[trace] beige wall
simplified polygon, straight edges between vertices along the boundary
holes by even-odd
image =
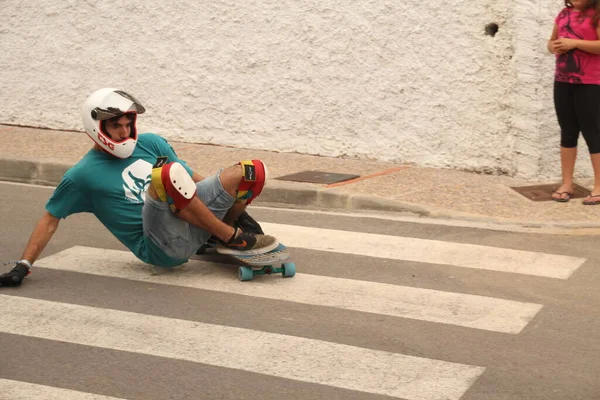
[[[552,57],[544,50],[560,0],[450,0],[432,3],[379,0],[352,1],[321,0],[177,1],[34,1],[3,0],[0,9],[0,123],[81,130],[79,107],[85,96],[98,87],[113,86],[129,91],[142,101],[149,112],[139,122],[142,131],[152,131],[176,140],[290,152],[375,159],[541,178],[558,176],[558,130],[552,105]],[[486,23],[497,22],[501,27],[495,38],[483,34]],[[588,175],[590,170],[584,149],[578,171]]]

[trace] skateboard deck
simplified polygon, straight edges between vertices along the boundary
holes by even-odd
[[[282,262],[289,258],[290,254],[285,245],[279,243],[278,247],[266,253],[255,255],[247,255],[227,254],[219,253],[217,247],[209,243],[196,254],[203,254],[207,248],[214,247],[215,251],[223,256],[229,256],[245,265],[238,267],[238,279],[241,281],[247,281],[251,280],[258,275],[268,275],[281,273],[283,277],[294,277],[296,270],[294,262]]]

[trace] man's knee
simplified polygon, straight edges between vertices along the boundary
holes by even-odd
[[[268,180],[268,171],[266,165],[260,160],[245,160],[237,164],[242,166],[242,170],[241,172],[242,176],[236,192],[236,203],[250,204],[254,199],[260,195]]]
[[[161,201],[168,203],[172,211],[176,212],[186,207],[193,199],[196,193],[196,185],[186,169],[179,163],[172,162],[159,167],[153,168],[151,178],[152,185]]]

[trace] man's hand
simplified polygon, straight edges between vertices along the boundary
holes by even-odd
[[[0,287],[5,286],[9,287],[13,287],[20,286],[25,277],[30,273],[30,268],[26,264],[22,263],[17,263],[13,269],[10,272],[0,275]]]
[[[243,232],[241,228],[235,226],[234,233],[231,237],[228,242],[223,244],[227,247],[232,248],[240,250],[248,250],[253,248],[256,243],[257,239],[255,235],[251,233]]]

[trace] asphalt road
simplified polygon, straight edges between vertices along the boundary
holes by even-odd
[[[549,400],[600,399],[600,291],[598,237],[547,235],[443,225],[431,220],[410,221],[402,217],[263,208],[256,208],[250,213],[289,246],[299,274],[292,278],[267,276],[243,283],[236,280],[236,266],[218,256],[204,256],[172,271],[162,273],[131,258],[120,243],[90,215],[76,215],[65,220],[26,283],[19,288],[0,288],[0,399],[8,399],[314,399],[440,399]],[[0,261],[18,259],[52,189],[0,183],[0,215],[4,226],[0,234]]]

